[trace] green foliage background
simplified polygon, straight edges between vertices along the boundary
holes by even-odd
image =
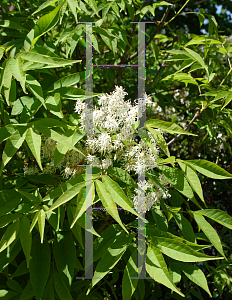
[[[206,299],[211,295],[215,298],[231,299],[232,283],[231,246],[232,212],[231,199],[232,155],[231,142],[232,99],[231,80],[231,56],[232,48],[229,23],[230,16],[223,9],[221,15],[215,15],[215,4],[223,3],[223,8],[231,11],[231,1],[123,1],[72,0],[60,1],[0,1],[0,107],[1,121],[0,136],[2,157],[1,162],[0,193],[0,299],[77,299],[180,299],[184,296],[188,299]],[[79,132],[79,124],[74,112],[75,100],[85,97],[85,24],[78,22],[93,21],[93,64],[137,64],[137,26],[130,21],[154,21],[146,27],[146,40],[147,94],[151,94],[156,107],[148,110],[146,127],[152,134],[155,127],[165,130],[165,141],[160,142],[160,147],[163,151],[158,167],[149,174],[155,178],[158,172],[163,173],[171,184],[171,198],[159,202],[155,208],[146,214],[146,240],[147,248],[146,267],[147,275],[156,279],[137,280],[129,278],[137,275],[137,222],[134,215],[119,211],[120,220],[128,233],[117,223],[116,217],[101,211],[93,211],[94,243],[94,276],[102,276],[101,280],[79,280],[75,278],[84,276],[85,173],[65,182],[61,174],[24,175],[23,168],[28,164],[33,164],[43,169],[40,155],[41,135],[48,136],[67,147],[67,130],[74,136]],[[138,182],[130,176],[125,180],[123,170],[113,169],[102,177],[102,170],[94,169],[95,202],[123,199],[126,201]],[[131,99],[137,98],[137,68],[93,68],[94,93],[111,93],[116,85],[122,85]],[[186,134],[177,136],[183,129],[175,124],[184,127]],[[69,149],[76,149],[75,144],[70,142]],[[200,32],[201,27],[208,32],[204,35]],[[204,24],[205,18],[210,23]]]

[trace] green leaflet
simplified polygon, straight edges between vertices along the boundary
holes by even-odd
[[[187,179],[185,177],[183,172],[179,169],[175,168],[171,168],[165,165],[161,165],[163,166],[159,166],[159,167],[171,185],[188,198],[192,199],[194,197],[193,192],[191,188],[188,183]]]
[[[232,229],[232,217],[230,216],[226,213],[225,212],[218,209],[207,209],[203,210],[199,210],[194,212],[194,213],[200,214],[212,219],[213,220],[230,229]]]
[[[32,69],[33,70],[34,69],[33,65],[35,64],[36,68],[37,68],[36,62],[40,64],[40,68],[44,69],[45,68],[55,68],[62,67],[76,63],[80,62],[82,60],[71,60],[59,58],[41,54],[33,51],[29,51],[31,52],[22,52],[18,55],[22,58],[30,62],[28,63],[24,63],[23,69],[24,71]]]
[[[37,22],[34,29],[34,39],[33,39],[31,47],[35,46],[34,45],[37,41],[39,37],[43,35],[51,29],[56,25],[59,19],[59,11],[63,4],[63,2],[51,12],[41,17]]]
[[[38,220],[38,218],[40,211],[37,211],[35,215],[34,216],[33,220],[32,220],[30,228],[30,231],[31,233],[35,225]]]
[[[188,181],[193,189],[204,203],[205,203],[203,195],[203,193],[200,181],[196,173],[189,165],[185,164],[185,161],[183,161],[177,160]]]
[[[47,109],[51,111],[51,113],[60,118],[64,118],[61,108],[61,103],[60,94],[56,92],[54,96],[50,96],[47,98],[46,103]]]
[[[74,16],[76,23],[78,23],[77,14],[77,4],[78,2],[74,0],[67,0],[67,2],[69,6],[71,11]]]
[[[146,122],[146,126],[149,131],[150,131],[150,127],[153,128],[158,128],[167,132],[171,134],[180,134],[191,135],[195,136],[197,135],[187,132],[178,125],[174,123],[170,122],[168,122],[156,119],[151,119]]]
[[[0,191],[0,216],[2,216],[6,215],[12,211],[20,202],[23,198],[22,195],[17,192],[13,189],[8,189],[10,190],[6,190]]]
[[[1,143],[5,140],[12,136],[16,130],[14,126],[11,124],[8,125],[0,128],[0,143]]]
[[[28,283],[22,293],[19,299],[20,300],[27,300],[31,298],[35,295],[33,288],[31,284],[31,282],[29,279]]]
[[[172,281],[168,271],[168,269],[162,254],[159,249],[158,249],[152,245],[148,247],[146,263],[146,269],[150,276],[153,277],[155,281],[160,283],[166,286],[177,293],[183,297],[185,296],[180,292]]]
[[[15,292],[3,289],[1,290],[0,291],[0,298],[4,300],[4,299],[8,299],[12,298],[18,294]]]
[[[80,153],[84,156],[86,156],[80,150],[75,147],[70,143],[68,142],[66,137],[63,135],[51,129],[41,125],[34,123],[34,128],[41,132],[48,137],[49,137],[59,143],[65,146],[68,146],[69,148],[74,150]]]
[[[207,237],[218,251],[219,253],[225,257],[225,254],[224,254],[220,239],[215,229],[205,220],[203,216],[199,216],[198,214],[194,212],[193,216],[198,225],[205,234]]]
[[[82,236],[81,227],[79,224],[75,223],[73,227],[71,229],[72,232],[78,241],[82,248],[83,250],[84,248]],[[71,225],[73,221],[74,211],[74,209],[70,204],[67,208],[67,213],[68,217],[69,225]]]
[[[219,259],[223,259],[223,257],[214,257],[206,255],[203,254],[194,250],[187,245],[176,240],[171,239],[167,238],[153,237],[151,235],[150,239],[152,244],[156,247],[163,253],[168,256],[176,260],[186,262],[194,262],[212,260]]]
[[[19,226],[20,222],[21,221],[17,220],[15,222],[8,226],[6,230],[1,239],[0,244],[0,252],[4,251],[16,238],[19,230]]]
[[[107,250],[112,244],[115,240],[119,238],[123,233],[124,235],[124,231],[122,231],[121,226],[117,224],[111,224],[113,225],[109,226],[101,232],[101,236],[100,234],[98,239],[97,237],[94,241],[93,246],[93,262],[97,261],[98,260],[104,256]]]
[[[25,215],[21,220],[20,225],[20,229],[19,233],[21,245],[22,245],[23,251],[25,255],[27,263],[27,267],[29,267],[30,257],[31,248],[32,242],[32,235],[30,232],[30,223],[27,217]]]
[[[73,300],[73,299],[67,287],[60,276],[57,272],[54,272],[53,275],[53,281],[55,289],[60,299],[62,299]]]
[[[2,66],[4,68],[2,78],[2,82],[0,88],[0,92],[3,87],[3,90],[6,102],[9,107],[10,105],[9,98],[11,86],[12,80],[12,73],[9,68],[8,65],[9,60],[5,60]]]
[[[175,263],[188,278],[193,282],[202,288],[212,297],[212,296],[209,290],[206,278],[203,272],[196,266],[191,264],[187,264],[179,262],[177,263]]]
[[[156,223],[156,226],[161,230],[165,232],[167,232],[168,228],[168,223],[166,218],[162,211],[157,207],[156,209],[152,209],[152,215]]]
[[[9,60],[8,65],[8,67],[13,76],[15,77],[17,81],[19,81],[22,88],[25,94],[26,93],[27,93],[25,88],[26,76],[26,75],[23,70],[23,62],[21,58],[19,57],[18,57],[14,59],[13,58]]]
[[[130,175],[124,170],[120,168],[116,167],[109,167],[107,170],[107,171],[109,174],[114,176],[122,181],[127,184],[134,187],[135,188],[137,188],[138,185],[136,183]]]
[[[41,239],[41,243],[43,243],[44,234],[45,224],[45,213],[43,209],[42,208],[39,212],[38,217],[38,225]]]
[[[33,238],[33,239],[31,251],[31,258],[29,267],[30,273],[30,277],[34,292],[35,292],[36,298],[37,300],[41,300],[44,290],[48,277],[50,268],[51,254],[50,247],[47,241],[45,239],[44,243],[41,243],[40,238],[38,232]]]
[[[81,182],[79,182],[74,185],[62,194],[49,209],[48,212],[50,212],[56,208],[62,205],[67,202],[73,198],[80,192],[81,188],[85,186],[85,181]]]
[[[185,238],[191,242],[195,243],[194,242],[196,241],[193,229],[189,221],[184,217],[182,213],[180,213],[172,212],[172,214],[175,219],[178,226],[182,232]]]
[[[184,48],[185,50],[188,54],[188,55],[199,63],[200,63],[202,67],[205,67],[205,64],[203,59],[199,54],[192,50],[188,48]]]
[[[130,257],[126,266],[124,270],[122,282],[122,290],[123,300],[130,300],[136,288],[138,283],[138,279],[132,279],[129,277],[135,277],[138,275],[137,272],[137,250],[136,248]]]
[[[95,190],[93,182],[91,186],[91,188],[90,186],[87,191],[86,187],[84,187],[81,189],[79,195],[78,193],[77,201],[77,205],[75,215],[72,223],[70,227],[70,228],[74,228],[73,227],[76,222],[88,208],[86,204],[86,201],[87,197],[91,197],[92,201],[91,200],[91,205],[94,200],[95,196]]]
[[[17,151],[21,146],[25,138],[27,129],[26,127],[20,127],[22,128],[18,128],[14,134],[7,140],[2,156],[2,160],[0,173],[1,175],[2,170],[11,159]]]
[[[153,135],[154,135],[154,138],[156,142],[159,146],[170,159],[171,159],[169,150],[166,142],[164,138],[160,132],[150,127],[148,127],[149,132]]]
[[[55,3],[57,1],[55,0],[48,0],[46,1],[34,12],[31,14],[33,15],[37,13],[43,9]]]
[[[155,155],[157,155],[157,151],[155,150],[150,137],[148,136],[150,135],[144,136],[142,135],[140,136],[143,141],[149,146],[154,154]],[[158,142],[157,143],[158,145]]]
[[[95,182],[96,188],[98,195],[107,211],[119,224],[128,234],[128,232],[126,228],[123,224],[118,213],[116,204],[115,203],[111,195],[104,184],[101,181],[97,180]]]
[[[29,91],[31,91],[34,96],[38,99],[40,100],[40,101],[43,105],[46,110],[46,107],[43,96],[43,91],[41,86],[39,82],[32,76],[28,74],[27,73],[26,80],[26,85]]]
[[[0,217],[0,228],[2,228],[6,226],[13,221],[17,220],[22,215],[18,213],[13,213],[15,214],[8,214],[4,216]]]
[[[70,230],[68,231],[64,231],[60,233],[57,234],[54,240],[54,245],[53,252],[56,264],[57,269],[61,278],[68,289],[70,289],[72,282],[74,273],[74,269],[76,258],[76,247],[74,243],[74,240],[72,236],[72,232]]]
[[[76,84],[80,81],[85,79],[85,72],[78,72],[80,73],[76,73],[63,77],[51,85],[48,89],[48,91],[51,91],[59,89],[59,88],[72,86]]]
[[[21,286],[17,281],[13,279],[9,279],[7,282],[8,287],[12,290],[18,293],[21,293],[22,292],[22,288]]]
[[[220,167],[214,163],[204,160],[186,160],[185,163],[190,165],[193,168],[202,174],[210,178],[219,179],[230,179],[232,178],[232,174],[229,173],[225,170]]]
[[[87,296],[89,293],[91,288],[97,284],[105,275],[109,273],[109,272],[117,263],[120,259],[122,257],[134,236],[134,234],[130,233],[131,234],[127,234],[123,232],[120,238],[116,239],[107,250],[105,254],[101,259],[97,265],[94,273],[94,277],[92,280],[91,287],[90,287],[87,292]]]
[[[110,193],[112,197],[119,206],[137,216],[138,216],[138,213],[132,208],[133,206],[133,204],[131,200],[126,196],[124,192],[119,185],[108,176],[107,175],[103,175],[102,178],[103,182],[107,189]]]
[[[26,135],[26,141],[29,147],[37,161],[39,166],[41,170],[43,170],[41,162],[41,136],[35,132],[36,131],[31,128],[28,128]]]
[[[46,285],[43,295],[42,300],[54,300],[54,291],[53,280],[53,276],[52,274],[49,280]]]

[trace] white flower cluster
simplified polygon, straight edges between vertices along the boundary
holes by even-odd
[[[139,213],[145,213],[145,212],[150,210],[153,205],[161,198],[165,198],[170,197],[170,195],[167,190],[164,190],[152,180],[149,178],[148,182],[146,180],[138,182],[138,189],[136,189],[136,191],[137,195],[133,196],[133,202],[136,209]],[[165,186],[169,185],[166,179],[162,173],[159,177],[159,182],[160,180],[161,185]]]
[[[82,140],[78,141],[77,148],[86,155],[85,157],[78,152],[70,149],[63,157],[54,169],[54,156],[55,150],[58,146],[57,143],[49,138],[44,139],[42,145],[42,156],[47,163],[43,173],[51,173],[58,169],[64,178],[70,178],[79,175],[84,169],[83,164],[87,164],[107,170],[111,166],[113,166],[115,161],[128,172],[133,171],[137,174],[140,174],[156,167],[159,152],[155,140],[148,131],[148,135],[153,146],[152,150],[143,138],[139,142],[135,142],[133,135],[141,113],[145,111],[147,105],[154,105],[150,98],[145,94],[143,99],[138,99],[138,103],[132,104],[130,100],[125,101],[126,92],[120,87],[116,86],[115,90],[110,95],[104,94],[98,98],[97,103],[92,112],[92,122],[85,103],[80,100],[76,101],[75,112],[80,115],[80,125],[79,129],[85,130],[86,123],[92,124],[92,129],[93,135],[90,135],[86,141]],[[138,212],[143,212],[149,210],[160,197],[166,197],[167,193],[152,181],[139,182],[139,189],[135,191],[138,193],[133,199],[134,205]],[[145,202],[141,192],[147,189]],[[163,185],[168,185],[162,177]]]

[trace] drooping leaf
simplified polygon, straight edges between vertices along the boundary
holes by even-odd
[[[59,19],[59,15],[60,9],[63,4],[62,2],[58,7],[57,7],[51,12],[41,17],[37,22],[34,29],[34,38],[31,46],[33,47],[34,45],[37,41],[39,37],[43,35],[54,27],[57,23]]]
[[[203,193],[200,181],[195,171],[189,166],[184,163],[184,161],[177,160],[188,181],[193,189],[204,203],[205,203],[203,195]]]
[[[133,206],[133,204],[131,200],[126,196],[124,192],[119,185],[108,176],[107,175],[103,175],[102,178],[104,184],[107,189],[110,193],[115,202],[121,207],[125,210],[126,210],[137,216],[138,216],[138,213],[132,208]]]
[[[135,189],[137,186],[137,184],[136,183],[130,175],[124,170],[120,168],[116,167],[109,167],[107,170],[108,173],[114,176],[122,181],[127,184],[134,187]]]
[[[55,3],[57,1],[55,0],[48,0],[46,1],[34,12],[31,14],[33,15],[37,13],[43,9]]]
[[[4,216],[0,217],[0,228],[2,228],[6,226],[13,221],[17,220],[17,218],[18,220],[20,216],[21,218],[21,214],[17,213],[13,213],[15,214],[8,214]]]
[[[191,242],[195,243],[195,237],[193,229],[189,221],[184,217],[182,213],[172,212],[172,214],[175,219],[178,226],[182,232],[184,237]]]
[[[0,191],[0,217],[6,215],[12,211],[20,202],[23,198],[22,195],[13,189],[8,189],[10,190],[6,190]]]
[[[40,68],[55,68],[62,67],[76,63],[80,62],[82,60],[70,60],[61,58],[51,57],[50,56],[41,54],[36,52],[31,51],[29,52],[22,52],[18,55],[22,58],[33,63],[28,64],[24,63],[23,71],[29,70],[33,70],[34,69],[33,65],[35,64],[36,69],[39,66],[34,63],[38,63],[40,64]]]
[[[43,242],[44,235],[45,223],[45,213],[43,209],[41,209],[38,215],[38,225],[40,234],[41,242],[42,244]]]
[[[86,155],[80,151],[80,150],[75,147],[70,143],[67,142],[67,138],[63,135],[51,129],[41,125],[35,124],[34,123],[34,128],[41,132],[48,137],[52,138],[51,139],[56,141],[65,146],[69,146],[69,148],[74,150],[80,153],[84,156]]]
[[[1,239],[0,244],[0,252],[4,251],[16,238],[19,230],[19,226],[20,222],[21,221],[17,220],[15,222],[8,226],[6,230]]]
[[[24,92],[25,93],[27,93],[25,88],[26,76],[26,75],[23,70],[23,63],[21,58],[19,57],[18,57],[14,59],[12,57],[8,63],[8,67],[12,74],[16,79],[18,81],[19,81]]]
[[[154,278],[155,281],[160,283],[166,286],[177,293],[183,297],[185,296],[180,292],[172,281],[166,264],[162,254],[159,249],[158,249],[152,245],[148,247],[146,263],[146,269],[150,276]]]
[[[19,233],[21,245],[22,245],[23,251],[25,255],[27,263],[27,267],[29,267],[30,257],[31,248],[32,242],[32,235],[30,232],[30,223],[26,215],[24,215],[24,216],[21,220],[20,225],[20,229]]]
[[[64,204],[73,198],[80,192],[81,188],[85,186],[85,181],[81,181],[81,177],[79,180],[79,181],[61,195],[49,209],[48,211],[50,212],[56,208]]]
[[[95,181],[96,188],[98,195],[102,202],[104,207],[105,207],[107,212],[115,219],[124,230],[128,233],[127,229],[126,228],[123,224],[121,220],[117,210],[117,206],[114,201],[110,193],[102,182],[98,180]]]
[[[99,262],[96,267],[92,281],[91,286],[88,290],[86,296],[90,291],[90,289],[98,283],[105,275],[109,273],[109,272],[117,263],[125,252],[130,243],[134,236],[134,234],[128,234],[124,233],[119,237],[121,238],[116,239],[107,250],[107,251],[104,256]]]
[[[148,131],[150,127],[153,128],[158,128],[167,132],[171,134],[180,134],[191,135],[195,136],[197,135],[187,132],[178,125],[174,123],[170,122],[163,121],[158,119],[151,119],[146,122],[146,126],[148,129]]]
[[[191,199],[194,197],[193,192],[191,188],[188,183],[187,179],[185,177],[183,172],[177,168],[171,168],[165,165],[161,165],[163,166],[159,166],[159,167],[170,184],[180,192],[187,197]]]
[[[164,138],[160,132],[156,130],[151,127],[148,127],[149,132],[153,135],[154,135],[154,138],[159,147],[163,150],[166,155],[170,158],[170,153],[166,142]]]
[[[178,267],[180,267],[181,271],[193,282],[202,288],[212,297],[208,287],[207,280],[203,272],[195,265],[178,262]]]
[[[226,227],[230,229],[232,229],[232,217],[230,216],[226,213],[225,212],[218,209],[204,209],[206,210],[201,210],[195,211],[195,213],[200,214],[212,219],[213,220]]]
[[[74,273],[74,269],[76,257],[76,246],[75,246],[71,231],[70,230],[68,231],[64,231],[56,236],[54,243],[54,247],[53,251],[57,268],[58,271],[64,283],[67,287],[69,289],[70,289],[72,282]]]
[[[212,260],[221,259],[224,257],[214,257],[203,254],[194,250],[187,245],[177,240],[167,238],[153,237],[151,236],[150,238],[153,245],[158,248],[161,252],[170,257],[176,260],[186,262],[194,262]]]
[[[81,81],[85,79],[85,72],[78,72],[80,73],[76,73],[65,76],[60,79],[51,85],[48,89],[48,91],[52,91],[52,90],[56,91],[58,89],[63,87],[67,87],[76,85],[79,81]]]
[[[198,214],[194,212],[194,218],[198,225],[205,234],[207,237],[218,251],[219,253],[225,257],[220,239],[215,229],[206,221],[202,215],[198,215]]]
[[[84,245],[83,242],[81,226],[76,222],[72,228],[71,228],[72,232],[78,241],[79,243],[83,250],[84,249]],[[67,210],[68,220],[71,227],[72,222],[73,222],[73,218],[75,214],[74,209],[75,208],[70,205],[68,205]]]
[[[31,281],[29,280],[25,288],[20,296],[19,300],[28,300],[33,297],[35,296],[35,294],[33,288],[31,284]]]
[[[41,136],[37,133],[32,128],[28,128],[26,135],[26,141],[29,147],[37,161],[39,166],[41,170],[43,170],[41,162]]]
[[[2,156],[2,161],[0,173],[1,173],[3,169],[6,165],[11,159],[17,151],[21,146],[25,138],[27,129],[26,127],[20,127],[22,128],[18,128],[16,132],[7,140]]]
[[[46,103],[47,109],[51,111],[51,113],[57,116],[62,119],[63,118],[64,118],[61,108],[61,103],[60,94],[56,92],[54,96],[49,96],[46,101]]]
[[[1,143],[5,140],[12,136],[16,130],[16,128],[11,124],[8,125],[0,128],[0,143]]]
[[[86,210],[87,209],[86,204],[86,200],[88,196],[86,187],[82,187],[82,188],[79,193],[77,199],[77,205],[75,215],[72,223],[70,227],[70,228],[74,228],[73,227],[76,222],[82,215]],[[92,200],[91,205],[94,200],[95,196],[95,190],[94,185],[92,182],[92,187],[88,189],[88,193],[91,193],[91,189],[92,191],[92,195],[89,196],[93,199]]]
[[[32,246],[31,251],[31,258],[29,267],[30,273],[30,277],[34,292],[35,292],[36,298],[37,300],[41,300],[44,290],[48,277],[50,268],[51,258],[50,247],[46,239],[42,244],[40,240],[39,234],[36,233],[36,234],[33,238]]]
[[[64,282],[60,276],[57,272],[54,272],[53,275],[53,281],[56,292],[58,295],[60,299],[62,299],[73,300],[73,299],[67,287]]]
[[[136,288],[138,283],[138,279],[131,279],[131,277],[136,277],[137,275],[137,250],[136,248],[130,257],[124,271],[122,282],[122,292],[123,300],[130,300]]]
[[[46,107],[43,96],[43,91],[41,86],[39,82],[32,76],[28,74],[27,73],[26,80],[26,85],[29,91],[31,91],[34,96],[38,99],[40,100],[40,101],[43,105],[46,110]]]
[[[214,163],[209,161],[203,160],[186,160],[185,163],[189,164],[189,165],[202,174],[210,178],[217,179],[230,179],[232,178],[232,174],[229,173],[225,170],[220,167]]]

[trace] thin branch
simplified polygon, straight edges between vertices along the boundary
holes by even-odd
[[[173,17],[174,18],[172,18],[166,23],[168,24],[176,18],[181,12],[188,3],[190,0],[187,0],[186,2],[180,9]]]
[[[146,43],[146,47],[147,49],[150,43],[154,38],[160,30],[161,29],[162,29],[165,24],[164,24],[167,17],[170,11],[171,7],[172,6],[168,6],[168,7],[165,12],[160,22],[155,31]],[[127,63],[134,59],[138,54],[138,52],[135,52],[135,53],[131,55],[127,61]]]
[[[128,61],[129,52],[131,47],[132,41],[135,31],[136,27],[136,23],[133,23],[132,26],[130,33],[130,38],[128,39],[129,47],[127,44],[125,51],[125,52],[120,62],[120,64],[127,64],[129,60]],[[123,72],[124,72],[124,68],[119,68],[118,72],[117,73],[114,81],[114,85],[118,85],[122,76]],[[138,22],[140,17],[140,16],[138,13],[135,17],[134,22]],[[144,7],[148,5],[151,1],[152,0],[147,0],[143,6]]]
[[[230,68],[231,70],[232,68],[229,56],[226,54]],[[224,45],[222,43],[222,47],[225,49]]]
[[[161,64],[159,69],[152,80],[150,82],[148,86],[146,87],[146,91],[150,90],[149,89],[155,81],[163,69],[165,68],[166,64],[165,62],[161,62],[163,63]]]
[[[198,110],[191,121],[190,122],[184,129],[186,131],[192,124],[201,114],[199,107]],[[182,134],[178,134],[178,135],[167,143],[168,146],[177,140],[181,135]]]
[[[159,69],[154,77],[150,82],[146,89],[147,92],[151,86],[155,81],[161,72],[166,66],[166,62],[163,61],[162,64],[161,64]],[[173,37],[173,38],[172,44],[170,49],[171,51],[175,43],[178,39],[177,37]]]

